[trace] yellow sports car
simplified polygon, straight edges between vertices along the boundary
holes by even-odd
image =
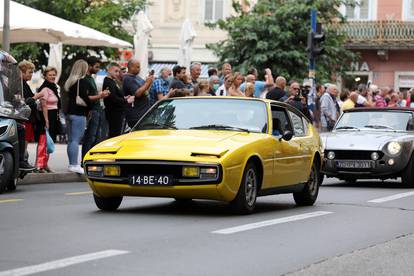
[[[120,206],[123,196],[169,197],[182,201],[193,199],[209,199],[229,202],[240,213],[251,213],[255,208],[257,196],[281,193],[293,193],[295,202],[299,205],[312,205],[318,197],[322,149],[318,133],[302,113],[287,104],[261,99],[226,97],[186,97],[163,100],[154,105],[142,118],[130,133],[104,141],[90,150],[84,159],[84,167],[89,184],[93,191],[96,205],[101,210],[115,210]]]

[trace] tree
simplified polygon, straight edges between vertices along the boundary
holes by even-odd
[[[213,50],[219,58],[221,63],[228,62],[242,72],[246,72],[249,67],[255,67],[261,72],[270,67],[275,75],[282,75],[289,79],[303,80],[308,74],[308,59],[306,51],[307,43],[307,34],[310,30],[310,10],[315,7],[318,11],[318,22],[323,24],[326,37],[324,44],[325,54],[319,57],[316,64],[317,78],[324,81],[330,80],[332,75],[340,74],[349,69],[348,64],[357,57],[350,51],[342,47],[346,36],[329,27],[344,21],[344,18],[337,9],[341,3],[351,1],[335,0],[259,0],[252,10],[244,13],[239,2],[233,1],[233,7],[237,14],[226,19],[218,21],[213,27],[218,27],[228,33],[228,39],[206,46]]]
[[[16,0],[17,2],[73,22],[81,24],[118,38],[132,42],[132,37],[122,26],[123,22],[129,20],[137,9],[145,6],[147,0],[120,0],[116,1],[110,0],[56,0],[52,1],[44,0]],[[17,60],[28,59],[32,60],[36,66],[43,66],[47,64],[47,57],[46,55],[49,51],[49,45],[38,43],[20,43],[11,45],[11,53]],[[88,54],[88,50],[93,50],[99,54],[103,54],[110,57],[114,57],[118,54],[115,49],[94,47],[83,47],[64,45],[63,70],[61,80],[64,81],[65,77],[69,72],[74,61],[80,58],[85,58]]]

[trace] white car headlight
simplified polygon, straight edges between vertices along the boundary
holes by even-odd
[[[395,155],[399,153],[401,151],[401,147],[402,148],[400,143],[398,142],[390,142],[387,146],[387,150],[391,155]]]

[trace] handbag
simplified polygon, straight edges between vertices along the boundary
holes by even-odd
[[[46,146],[47,154],[50,154],[54,152],[55,150],[55,146],[54,142],[49,133],[49,131],[50,130],[46,129]]]
[[[87,105],[83,99],[79,96],[79,79],[77,82],[77,90],[76,101],[76,105],[80,106],[87,107]]]

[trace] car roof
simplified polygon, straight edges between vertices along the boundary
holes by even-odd
[[[353,112],[360,112],[377,111],[391,112],[394,111],[405,111],[414,112],[414,108],[404,107],[356,107],[358,108],[348,109],[350,110],[345,110],[344,113]]]

